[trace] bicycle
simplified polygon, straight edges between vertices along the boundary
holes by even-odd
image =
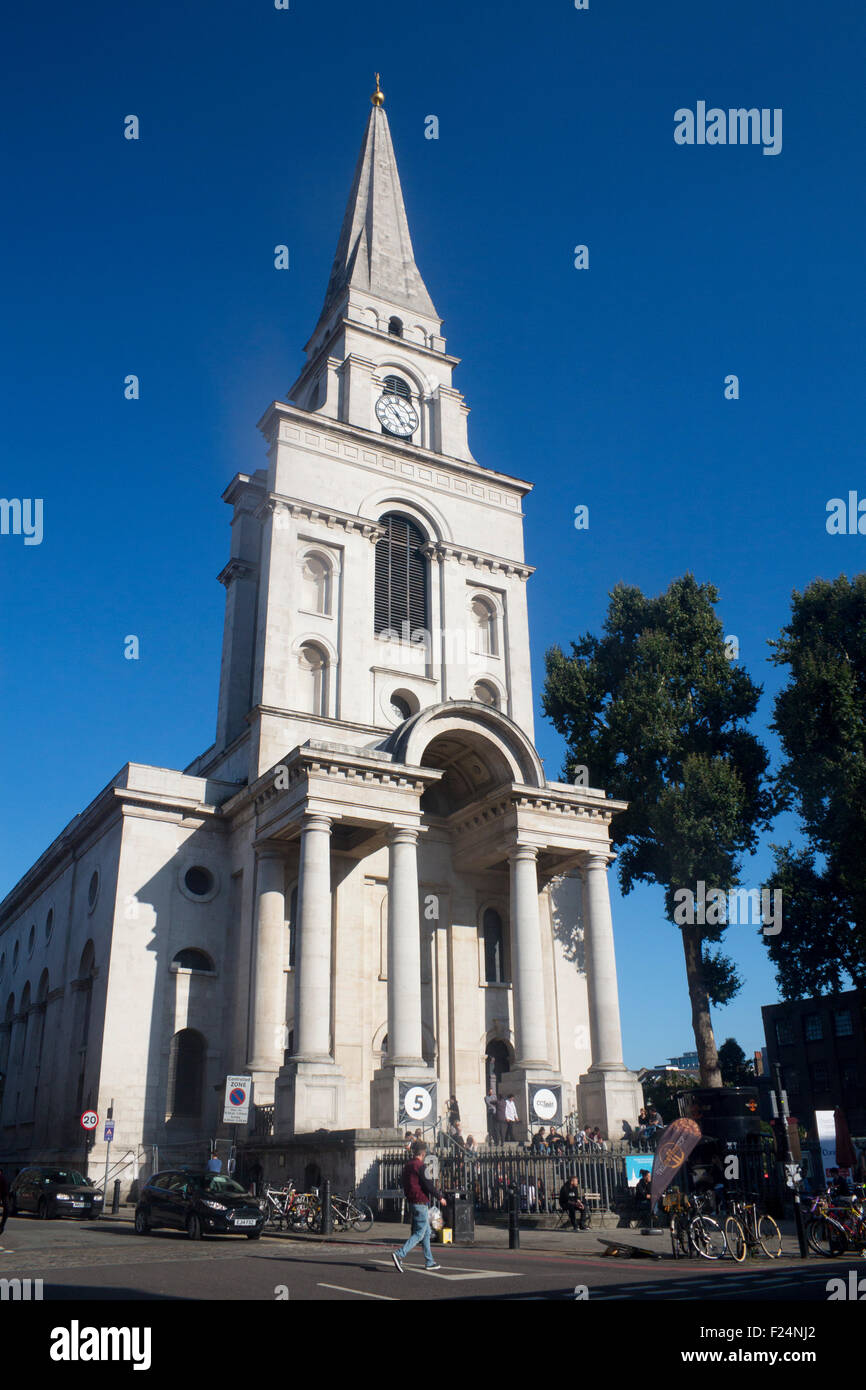
[[[694,1197],[685,1196],[671,1211],[670,1231],[674,1258],[689,1257],[694,1253],[707,1260],[718,1260],[725,1254],[726,1248],[725,1234],[717,1222],[707,1211],[710,1201],[708,1197],[699,1194]]]
[[[276,1226],[280,1231],[288,1219],[288,1211],[293,1192],[291,1184],[283,1189],[275,1189],[266,1185],[261,1195],[267,1204],[267,1213],[266,1224]]]
[[[375,1219],[372,1210],[367,1204],[357,1200],[353,1190],[347,1197],[331,1196],[331,1209],[333,1228],[338,1231],[353,1229],[359,1231],[370,1230]],[[322,1208],[321,1201],[317,1193],[315,1210],[311,1213],[309,1225],[310,1230],[322,1231]]]
[[[866,1251],[866,1220],[860,1207],[852,1200],[851,1205],[841,1206],[830,1199],[827,1193],[818,1195],[813,1201],[806,1229],[807,1243],[819,1255],[825,1258],[832,1258],[844,1253],[849,1249]]]
[[[727,1204],[729,1210],[724,1222],[724,1234],[728,1252],[736,1262],[744,1262],[747,1253],[756,1255],[759,1249],[770,1259],[782,1257],[782,1236],[776,1221],[766,1213],[758,1214],[757,1193],[751,1194],[749,1202],[741,1197],[733,1197]]]

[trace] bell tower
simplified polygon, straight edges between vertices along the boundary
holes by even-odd
[[[320,317],[305,350],[307,362],[288,394],[290,400],[311,413],[377,433],[386,432],[422,448],[467,461],[471,460],[467,439],[468,409],[461,394],[452,387],[452,373],[460,360],[447,354],[439,317],[416,264],[379,76]],[[382,395],[403,395],[411,408],[402,421],[375,408]]]

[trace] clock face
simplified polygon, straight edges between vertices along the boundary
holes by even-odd
[[[376,414],[383,428],[387,433],[401,437],[409,437],[418,427],[419,417],[411,402],[399,394],[385,392],[376,403]]]

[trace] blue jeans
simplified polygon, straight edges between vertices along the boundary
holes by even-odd
[[[435,1263],[431,1250],[430,1239],[429,1206],[412,1203],[411,1211],[412,1232],[404,1244],[396,1253],[401,1260],[405,1259],[408,1254],[418,1243],[422,1243],[425,1262],[428,1266]]]

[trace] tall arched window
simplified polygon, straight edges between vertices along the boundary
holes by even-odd
[[[167,1114],[174,1117],[197,1118],[201,1117],[205,1062],[205,1038],[194,1029],[185,1029],[174,1035],[171,1043],[169,1065]]]
[[[482,597],[476,597],[471,603],[471,612],[475,653],[482,655],[497,655],[497,624],[495,607],[490,601]]]
[[[301,606],[303,610],[320,614],[331,614],[331,565],[321,556],[312,554],[305,556],[302,567],[302,597]]]
[[[505,947],[502,918],[495,909],[489,908],[484,911],[482,925],[484,946],[485,980],[487,984],[500,984],[506,982]]]
[[[301,647],[298,657],[300,678],[299,683],[299,710],[315,715],[327,715],[327,660],[323,651],[313,643],[306,643]]]
[[[422,551],[426,539],[420,529],[409,518],[396,514],[388,514],[381,518],[381,524],[386,527],[386,534],[377,542],[375,556],[374,629],[376,633],[393,630],[401,636],[428,630],[427,563]]]
[[[388,334],[398,337],[403,337],[403,325],[402,321],[399,317],[393,316],[389,319],[388,330]]]

